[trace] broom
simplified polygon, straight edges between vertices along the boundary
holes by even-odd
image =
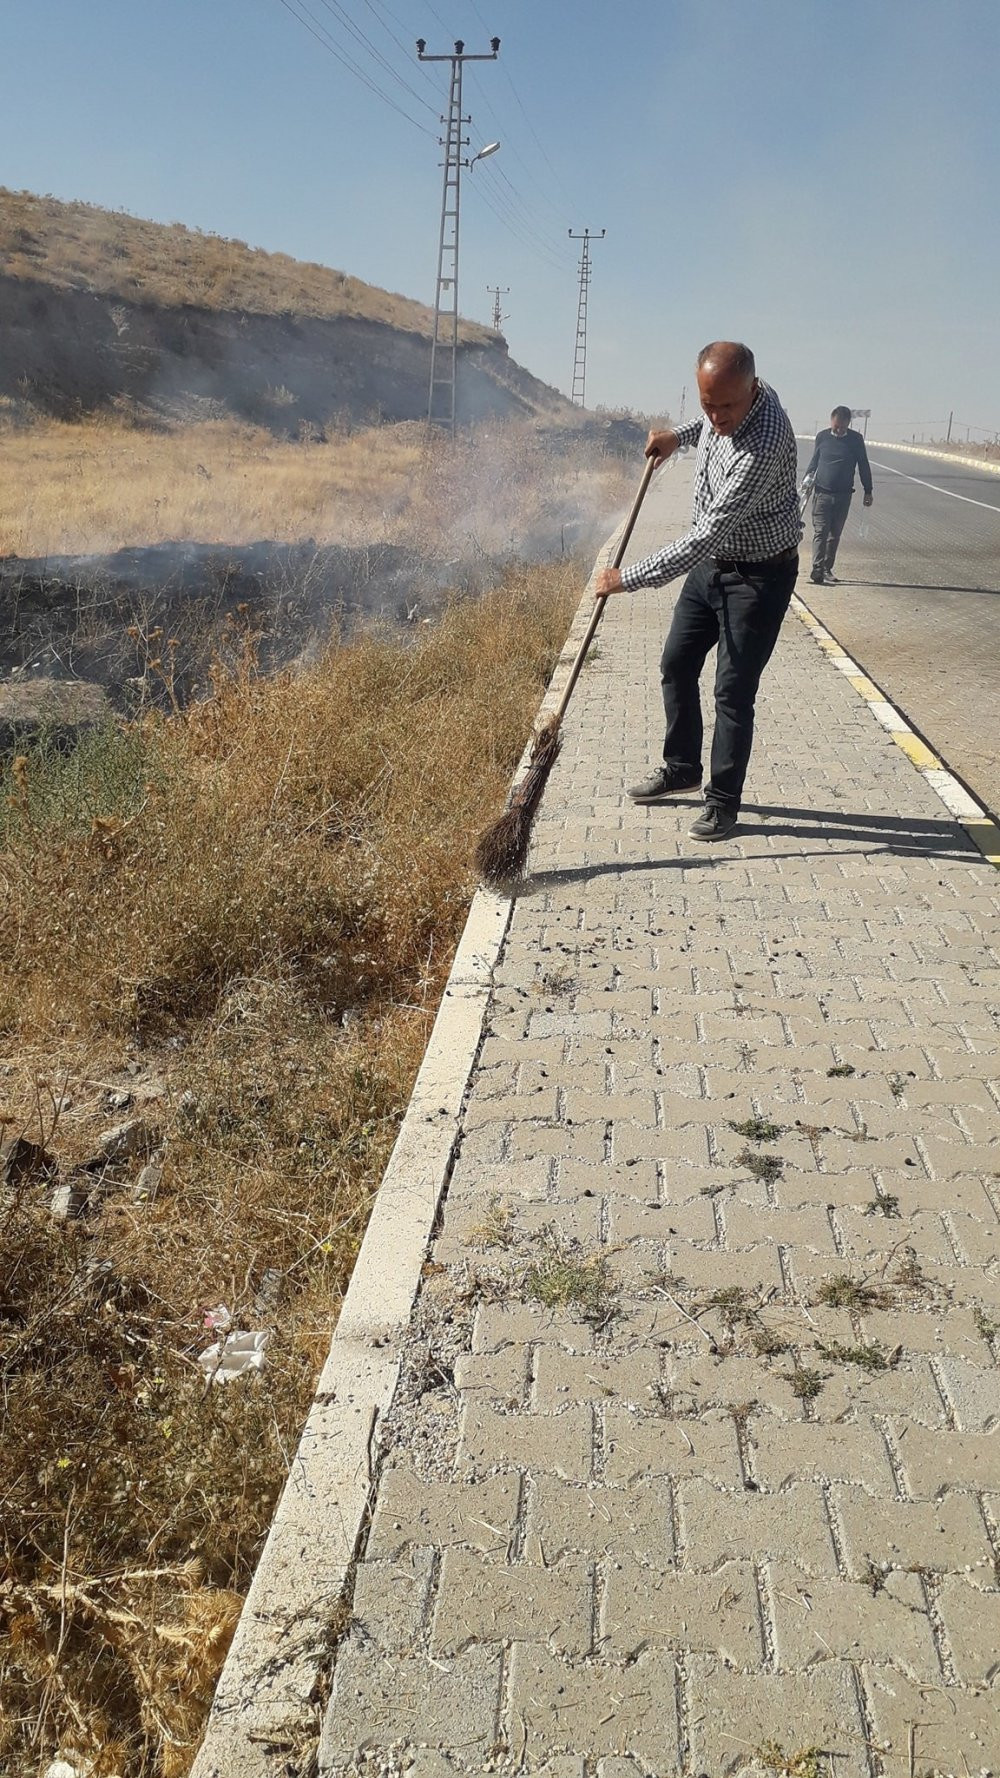
[[[596,600],[588,627],[573,664],[558,707],[534,736],[528,769],[511,796],[507,809],[480,838],[475,853],[476,863],[486,887],[499,889],[517,882],[524,876],[534,817],[561,746],[561,723],[607,602],[606,595]],[[638,490],[610,566],[618,569],[623,558],[657,462],[652,456],[648,461]]]

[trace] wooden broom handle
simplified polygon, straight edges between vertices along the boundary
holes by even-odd
[[[596,600],[593,613],[586,632],[570,671],[567,683],[552,721],[556,729],[560,725],[592,641],[602,617],[609,595],[603,595]],[[646,493],[657,465],[656,458],[650,457],[647,461],[644,473],[610,565],[615,569],[619,567],[626,551]]]

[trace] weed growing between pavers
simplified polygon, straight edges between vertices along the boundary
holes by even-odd
[[[830,1762],[828,1754],[817,1746],[811,1746],[791,1752],[786,1752],[783,1746],[772,1738],[755,1748],[754,1759],[769,1771],[778,1774],[780,1778],[829,1778]]]
[[[855,1075],[856,1070],[853,1065],[846,1063],[843,1063],[834,1065],[827,1069],[827,1078],[849,1078]]]
[[[816,1292],[816,1302],[824,1306],[858,1312],[879,1308],[884,1309],[890,1307],[890,1297],[884,1289],[869,1284],[864,1280],[857,1280],[843,1272],[823,1281]]]
[[[749,1336],[751,1344],[756,1354],[761,1357],[777,1356],[789,1350],[789,1343],[785,1340],[774,1330],[765,1326],[752,1329]]]
[[[745,1167],[755,1180],[768,1184],[774,1183],[781,1177],[784,1163],[781,1157],[773,1155],[758,1155],[745,1147],[737,1157],[735,1165]]]
[[[783,1381],[788,1382],[796,1398],[806,1402],[813,1400],[819,1395],[825,1383],[828,1379],[828,1375],[800,1363],[797,1360],[792,1370],[779,1373]]]
[[[856,1366],[870,1373],[881,1372],[890,1366],[891,1357],[878,1343],[860,1343],[851,1347],[838,1340],[825,1343],[816,1341],[816,1349],[820,1357],[827,1362]]]
[[[514,1226],[513,1210],[509,1204],[495,1194],[490,1200],[486,1214],[482,1223],[476,1225],[471,1232],[471,1240],[476,1244],[488,1247],[497,1246],[508,1248],[512,1246],[516,1238]]]
[[[737,1134],[754,1141],[766,1143],[777,1140],[784,1132],[783,1127],[762,1116],[756,1115],[741,1122],[729,1120],[729,1128]]]
[[[875,1215],[879,1214],[887,1218],[900,1218],[899,1195],[880,1193],[866,1205],[864,1211],[864,1215]]]
[[[577,980],[568,966],[561,967],[545,972],[534,985],[535,991],[541,994],[556,995],[572,995],[578,988]]]
[[[985,1342],[990,1343],[1000,1334],[1000,1322],[983,1309],[980,1305],[976,1305],[973,1310],[973,1317],[975,1328]]]
[[[721,1288],[713,1293],[702,1304],[703,1309],[715,1309],[719,1311],[727,1330],[732,1331],[737,1325],[748,1323],[756,1312],[756,1306],[752,1304],[745,1287],[735,1285]]]
[[[577,1242],[566,1240],[553,1225],[548,1225],[541,1234],[542,1255],[524,1274],[523,1287],[526,1295],[550,1309],[567,1308],[578,1312],[585,1321],[598,1329],[607,1326],[617,1313],[617,1298],[605,1256],[601,1254],[585,1255]]]

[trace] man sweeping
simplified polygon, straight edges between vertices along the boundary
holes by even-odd
[[[688,831],[694,840],[719,841],[729,836],[736,825],[753,738],[756,692],[794,590],[802,525],[796,483],[797,449],[791,425],[773,390],[757,377],[753,354],[744,344],[719,340],[701,350],[697,363],[697,382],[704,416],[676,428],[650,432],[645,454],[662,463],[682,446],[697,444],[692,527],[685,535],[625,569],[604,569],[596,578],[595,596],[664,585],[685,574],[660,664],[666,727],[662,764],[628,792],[635,803],[652,803],[701,787],[703,728],[698,681],[709,651],[716,646],[715,725],[704,811]]]

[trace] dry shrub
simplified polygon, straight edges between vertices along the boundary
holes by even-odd
[[[7,1188],[0,1237],[0,1766],[31,1774],[58,1749],[95,1760],[94,1773],[180,1778],[188,1768],[229,1638],[290,1461],[335,1315],[428,1033],[470,893],[469,849],[484,821],[495,814],[564,633],[578,578],[564,567],[514,577],[482,602],[459,602],[413,647],[376,636],[333,648],[300,677],[258,678],[249,641],[235,668],[218,671],[213,698],[183,714],[93,736],[81,755],[39,751],[7,774],[0,834],[0,918],[7,941],[0,984],[0,1095],[9,1133],[26,1130],[89,1195],[84,1213],[61,1223],[50,1213],[51,1181],[29,1176]],[[164,1167],[158,1186],[143,1197],[132,1169],[82,1169],[109,1120],[107,1088],[145,1085]],[[210,1339],[204,1311],[223,1302],[237,1328],[274,1327],[261,1374],[209,1387],[195,1361]]]

